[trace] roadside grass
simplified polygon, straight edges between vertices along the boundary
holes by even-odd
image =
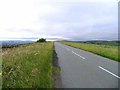
[[[3,62],[2,67],[3,84],[2,87],[5,88],[52,88],[53,86],[52,76],[53,70],[52,64],[53,48],[53,42],[48,42],[44,43],[37,43],[22,45],[19,46],[14,48],[8,49],[3,52],[2,53]]]
[[[120,47],[120,46],[116,46],[104,45],[90,44],[83,43],[73,42],[62,42],[60,43],[64,44],[77,48],[82,49],[86,51],[87,51],[100,55],[108,58],[116,61],[120,62],[119,58],[118,57],[118,47]]]
[[[0,90],[2,90],[2,63],[1,65],[2,61],[1,56],[0,57]]]
[[[0,89],[2,89],[2,49],[0,45]]]

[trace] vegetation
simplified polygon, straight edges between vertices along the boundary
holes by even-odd
[[[90,44],[86,43],[88,44],[84,43],[82,43],[78,42],[80,43],[76,42],[60,42],[67,45],[72,46],[76,48],[79,48],[84,50],[89,51],[96,54],[106,57],[112,59],[116,61],[120,61],[118,58],[118,47],[120,47],[120,46],[116,46],[104,45]]]
[[[97,41],[84,41],[83,43],[93,44],[104,45],[117,46],[119,46],[120,45],[120,41],[99,41],[95,40]]]
[[[46,42],[46,39],[42,38],[37,41],[38,42]]]
[[[52,88],[53,86],[52,73],[56,71],[54,70],[53,69],[52,64],[53,48],[53,44],[52,42],[49,42],[45,43],[36,43],[24,45],[21,45],[17,47],[8,49],[4,51],[3,51],[2,55],[3,59],[3,66],[2,64],[3,72],[3,88]]]
[[[1,57],[2,51],[2,47],[0,43],[0,89],[2,89],[2,55]]]

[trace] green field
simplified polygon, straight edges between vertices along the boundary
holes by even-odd
[[[118,46],[102,45],[92,44],[85,43],[75,42],[61,42],[61,43],[77,48],[82,49],[86,51],[87,51],[100,55],[111,59],[116,61],[120,61],[118,58]]]
[[[52,64],[53,48],[53,42],[47,42],[45,43],[35,43],[31,44],[21,45],[17,47],[5,50],[4,49],[2,54],[3,60],[2,69],[3,77],[3,88],[52,88],[53,86],[52,74],[53,70]]]
[[[120,41],[116,41],[118,40],[114,41],[116,40],[112,41],[99,41],[101,40],[97,41],[92,41],[94,40],[90,41],[83,41],[83,43],[91,44],[104,45],[115,46],[119,46]]]

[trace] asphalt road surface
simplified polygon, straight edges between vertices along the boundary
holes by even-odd
[[[62,84],[64,88],[118,88],[118,82],[120,79],[118,72],[118,65],[119,63],[95,54],[88,52],[85,51],[80,49],[75,48],[55,42],[55,49],[59,59],[59,65],[61,69],[61,78]]]

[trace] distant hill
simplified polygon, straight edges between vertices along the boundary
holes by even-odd
[[[117,41],[109,41],[97,40],[85,41],[70,41],[64,40],[62,41],[73,42],[78,42],[79,43],[80,42],[85,43],[92,44],[105,45],[118,46],[120,45],[120,41],[115,40]]]
[[[0,43],[1,43],[3,48],[7,47],[11,47],[16,46],[22,44],[33,43],[33,41],[23,41],[16,40],[12,41],[0,41]]]
[[[109,45],[116,46],[120,45],[120,41],[84,41],[84,43],[99,44],[100,45]]]

